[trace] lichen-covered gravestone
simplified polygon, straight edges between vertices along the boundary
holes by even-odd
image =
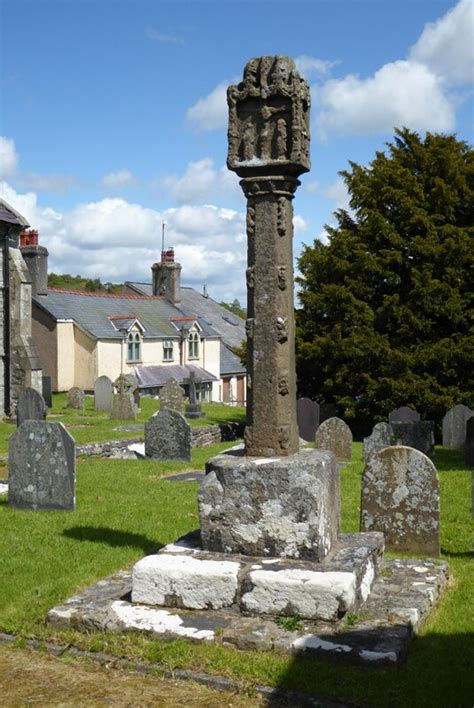
[[[348,425],[341,419],[337,417],[333,417],[326,420],[321,424],[316,432],[315,439],[315,446],[319,449],[332,451],[335,455],[337,460],[350,460],[352,456],[352,446],[353,438],[352,433]]]
[[[320,413],[320,408],[318,403],[306,397],[303,397],[297,400],[296,408],[297,414],[297,421],[300,438],[308,442],[313,442],[315,437],[316,431],[319,425]]]
[[[134,392],[136,388],[136,381],[129,375],[122,374],[114,381],[114,387],[116,392],[113,397],[111,416],[112,419],[121,419],[136,420],[136,407],[134,399]]]
[[[160,390],[160,410],[176,410],[183,414],[184,410],[185,395],[184,391],[176,379],[170,378]]]
[[[94,410],[110,412],[112,409],[113,396],[114,392],[113,388],[113,384],[110,378],[106,375],[102,375],[95,380],[94,387]]]
[[[392,429],[393,437],[393,444],[408,446],[427,454],[431,454],[434,448],[434,421],[419,420],[406,422],[398,421],[394,421],[390,424]]]
[[[85,402],[85,394],[83,390],[77,387],[72,387],[68,392],[67,396],[68,406],[71,408],[79,410],[84,410]]]
[[[161,410],[154,414],[145,425],[145,456],[149,458],[164,460],[171,459],[176,459],[190,461],[192,453],[192,438],[191,427],[186,421],[183,415],[177,411],[172,409]]]
[[[379,422],[374,427],[370,436],[363,438],[363,452],[364,460],[366,463],[371,454],[380,450],[393,444],[393,433],[391,425],[385,422]]]
[[[395,446],[385,448],[371,455],[365,467],[362,478],[361,513],[361,531],[380,531],[384,533],[386,549],[396,552],[417,553],[438,556],[440,551],[439,538],[439,522],[440,502],[438,476],[435,466],[429,458],[419,451],[405,446]]]
[[[405,406],[401,407],[390,412],[388,417],[389,423],[398,422],[415,422],[420,420],[420,415],[417,411],[412,408]]]
[[[445,414],[442,423],[442,446],[451,449],[463,449],[466,439],[466,424],[469,419],[474,416],[474,411],[462,404],[457,404]]]
[[[8,505],[15,508],[37,510],[73,510],[75,506],[75,442],[62,423],[27,420],[20,425],[10,438],[8,455],[9,475]]]
[[[42,395],[33,388],[29,387],[22,390],[18,398],[16,416],[17,414],[17,427],[27,420],[46,420],[47,410],[48,410]]]

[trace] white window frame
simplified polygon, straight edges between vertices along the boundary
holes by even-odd
[[[174,360],[174,344],[173,340],[167,339],[169,340],[163,340],[163,361],[169,362]]]
[[[131,331],[127,337],[127,363],[135,363],[141,361],[141,357],[142,339],[140,333]]]
[[[188,340],[188,360],[195,359],[199,359],[199,344],[200,338],[198,332],[190,332]]]

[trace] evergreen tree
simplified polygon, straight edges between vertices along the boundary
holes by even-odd
[[[391,408],[412,403],[426,418],[438,420],[456,402],[474,406],[473,382],[474,360],[473,290],[474,270],[474,151],[465,143],[457,140],[455,136],[427,134],[423,141],[417,133],[403,129],[396,131],[394,142],[388,144],[388,153],[379,152],[368,168],[350,162],[350,170],[341,172],[350,194],[350,209],[336,211],[337,227],[326,226],[328,244],[315,241],[314,246],[305,248],[299,261],[302,308],[297,311],[297,362],[299,393],[337,404],[342,415],[363,428],[385,418]]]

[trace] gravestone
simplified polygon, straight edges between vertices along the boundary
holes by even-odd
[[[43,397],[35,389],[28,387],[21,391],[18,398],[16,414],[17,416],[17,426],[20,426],[25,420],[46,420],[47,408]]]
[[[186,406],[185,411],[185,417],[191,419],[196,419],[203,418],[205,415],[202,410],[201,405],[197,401],[196,387],[195,376],[195,372],[191,371],[188,381],[189,389],[189,402]]]
[[[75,510],[75,442],[62,423],[27,420],[20,425],[10,438],[8,456],[9,478],[8,505],[15,508],[37,510]]]
[[[435,466],[429,458],[419,451],[405,446],[392,446],[379,451],[371,455],[365,467],[362,478],[361,513],[361,531],[380,531],[384,533],[386,549],[396,552],[419,553],[436,556],[440,553],[439,532],[439,520],[440,502],[438,476]]]
[[[52,406],[52,399],[51,376],[42,376],[42,395],[46,405],[50,409]]]
[[[466,423],[466,435],[464,451],[465,451],[465,465],[468,467],[474,468],[474,417],[470,417]]]
[[[420,415],[417,411],[412,408],[405,406],[390,411],[388,418],[389,423],[398,422],[416,422],[420,420]]]
[[[395,421],[391,423],[391,426],[393,434],[394,444],[408,446],[427,454],[431,454],[434,449],[434,421],[417,421],[407,422]]]
[[[133,394],[136,387],[136,382],[130,375],[121,374],[114,382],[114,388],[116,392],[113,397],[111,416],[112,419],[123,419],[136,420],[136,407]]]
[[[166,409],[156,412],[145,425],[145,456],[148,458],[164,460],[174,459],[190,461],[192,453],[192,438],[191,427],[186,421],[183,415],[174,409]]]
[[[67,397],[68,407],[79,410],[84,410],[85,402],[85,394],[83,390],[77,387],[72,387],[68,392]]]
[[[352,446],[353,438],[352,433],[348,425],[341,419],[337,417],[333,417],[323,421],[316,432],[315,439],[315,444],[316,448],[333,452],[337,460],[350,460],[352,456]]]
[[[462,404],[457,404],[445,414],[442,423],[442,441],[443,447],[450,449],[463,449],[466,439],[466,424],[469,419],[474,416],[474,411]]]
[[[364,461],[367,462],[371,454],[394,444],[393,435],[393,431],[391,425],[385,422],[379,422],[374,427],[370,436],[363,438],[363,453]]]
[[[184,413],[184,408],[185,394],[183,390],[176,379],[170,378],[160,390],[160,410],[165,410],[169,409],[179,411],[177,412]]]
[[[95,380],[94,387],[94,410],[110,412],[112,409],[112,405],[114,390],[113,384],[110,378],[106,375],[102,375]]]
[[[299,437],[308,442],[313,442],[315,437],[316,431],[319,425],[320,408],[319,404],[306,397],[303,397],[297,400],[296,404],[298,431],[299,429]]]

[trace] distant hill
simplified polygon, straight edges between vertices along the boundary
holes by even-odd
[[[93,292],[115,294],[120,294],[122,289],[122,284],[112,283],[103,283],[98,279],[83,278],[81,275],[73,276],[69,274],[64,274],[48,273],[48,287],[72,290]]]

